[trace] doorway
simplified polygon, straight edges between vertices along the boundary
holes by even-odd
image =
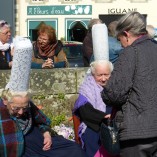
[[[66,21],[66,29],[65,27],[66,34],[65,32],[66,36],[66,40],[69,41],[74,41],[83,42],[84,39],[86,35],[88,27],[87,27],[90,20],[88,17],[88,19],[84,18],[86,19],[79,19],[75,18],[77,19],[65,19]]]
[[[69,36],[71,40],[72,41],[76,41],[83,42],[84,39],[86,35],[87,31],[87,29],[82,25],[80,21],[78,22],[76,22],[74,26],[70,29],[69,30],[69,35],[71,36]]]

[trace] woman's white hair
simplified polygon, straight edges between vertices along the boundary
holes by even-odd
[[[113,66],[113,65],[110,61],[106,60],[98,60],[91,62],[90,67],[91,73],[95,74],[93,73],[95,73],[96,66],[101,65],[108,66],[110,70],[110,72],[112,72],[114,67]]]
[[[10,24],[3,20],[0,20],[0,33],[4,28],[4,26],[10,28],[11,27]],[[3,24],[3,25],[2,26],[2,24]]]
[[[6,89],[2,91],[2,93],[1,98],[8,101],[8,102],[12,102],[12,99],[15,97],[24,97],[28,96],[30,99],[31,95],[29,91],[18,92],[14,92],[7,89],[6,91]]]

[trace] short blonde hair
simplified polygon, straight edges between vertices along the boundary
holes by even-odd
[[[95,19],[91,19],[89,22],[88,27],[88,31],[91,31],[93,26],[93,25],[98,24],[99,24],[103,23],[101,19],[97,18],[93,18]]]
[[[116,37],[116,27],[118,23],[118,21],[112,21],[108,26],[108,32],[109,36]]]

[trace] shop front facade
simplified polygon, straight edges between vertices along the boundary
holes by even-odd
[[[28,37],[33,41],[37,39],[37,31],[40,25],[44,23],[50,25],[55,28],[58,39],[69,41],[80,41],[82,42],[87,32],[89,20],[93,18],[98,18],[102,19],[107,26],[111,21],[116,20],[124,14],[130,11],[138,11],[146,16],[147,20],[147,24],[150,24],[157,28],[157,14],[155,14],[156,10],[155,4],[157,0],[21,0],[23,1],[17,0],[16,29],[16,34],[21,36]]]

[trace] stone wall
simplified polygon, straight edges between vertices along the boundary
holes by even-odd
[[[46,113],[49,117],[53,117],[65,114],[67,119],[71,117],[72,109],[75,101],[77,97],[78,93],[79,86],[83,80],[83,79],[88,68],[62,68],[58,69],[32,69],[31,71],[29,87],[32,94],[32,99],[34,103],[46,112]],[[4,89],[6,85],[9,80],[10,72],[12,71],[8,70],[0,70],[0,92]]]

